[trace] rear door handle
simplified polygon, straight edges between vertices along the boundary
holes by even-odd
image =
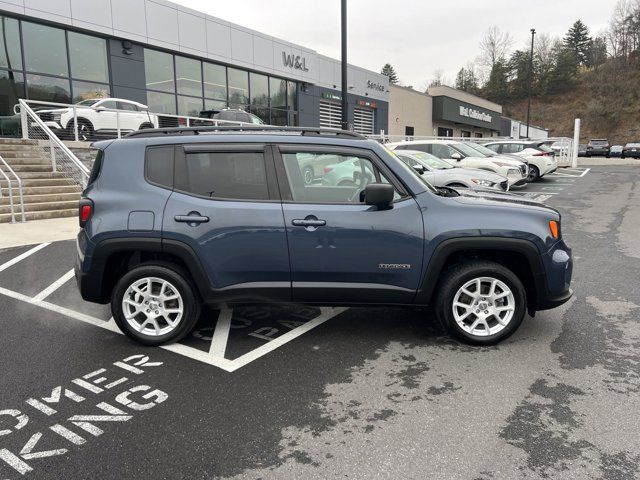
[[[201,223],[205,223],[209,222],[209,217],[200,215],[196,213],[191,213],[187,215],[178,215],[174,216],[174,221],[178,222],[196,225]]]
[[[325,220],[317,219],[296,219],[292,220],[292,226],[313,227],[318,227],[327,225]]]

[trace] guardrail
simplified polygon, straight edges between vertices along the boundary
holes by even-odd
[[[5,166],[17,182],[21,213],[21,223],[25,223],[25,218],[24,203],[22,182],[20,178],[1,155],[0,158],[0,164]],[[4,170],[0,169],[0,172],[7,182],[8,188],[9,203],[11,215],[11,223],[16,223],[15,208],[13,193],[13,187],[11,179]],[[0,187],[0,198],[3,197],[1,185]]]
[[[35,139],[43,141],[48,147],[53,173],[62,173],[73,180],[84,188],[86,186],[90,171],[45,123],[28,104],[25,100],[19,99],[19,109],[21,117],[23,136],[26,139]]]

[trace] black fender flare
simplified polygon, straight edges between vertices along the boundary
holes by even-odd
[[[527,260],[535,285],[536,295],[530,302],[538,303],[541,295],[546,292],[545,271],[540,252],[534,243],[526,239],[499,237],[477,237],[463,237],[444,240],[436,246],[424,272],[420,286],[417,291],[414,303],[428,305],[441,278],[442,271],[446,261],[451,255],[459,252],[484,250],[505,251],[513,252],[524,255]]]

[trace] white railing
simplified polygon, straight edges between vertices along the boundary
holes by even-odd
[[[472,142],[481,144],[503,140],[521,141],[525,142],[530,141],[539,141],[544,142],[555,150],[555,158],[560,166],[571,166],[573,160],[574,142],[572,139],[564,137],[552,137],[541,139],[516,139],[509,137],[449,137],[427,136],[418,136],[396,135],[381,134],[377,135],[367,135],[367,137],[375,140],[381,143],[389,143],[405,141],[436,140],[442,140],[466,142]]]
[[[101,106],[97,107],[86,105],[68,104],[35,100],[29,100],[21,99],[19,104],[14,107],[15,114],[20,113],[20,105],[27,104],[37,116],[45,113],[55,120],[43,120],[44,124],[56,125],[54,134],[67,140],[84,141],[94,141],[96,137],[107,138],[119,138],[136,129],[128,128],[132,115],[146,116],[145,121],[136,123],[149,125],[154,128],[169,127],[189,127],[196,125],[222,126],[227,125],[253,125],[243,122],[159,113],[154,113],[147,110],[134,111],[106,108]],[[113,112],[115,118],[109,128],[104,130],[95,130],[91,120],[87,118],[87,112],[91,115],[102,115]],[[33,128],[29,129],[29,122],[22,116],[22,135],[24,139],[33,139],[36,134]],[[82,130],[88,126],[91,128],[89,132]],[[71,117],[67,114],[71,111]],[[47,112],[42,112],[43,108]]]
[[[72,179],[78,184],[85,188],[89,175],[90,171],[37,114],[24,99],[19,99],[19,112],[21,116],[22,130],[23,139],[35,139],[39,140],[39,144],[48,149],[53,173],[61,173],[68,178]]]
[[[13,176],[17,183],[18,193],[20,202],[21,216],[21,222],[24,223],[25,219],[24,203],[22,182],[20,178],[5,160],[0,155],[0,165],[4,165],[10,174]],[[15,206],[13,194],[13,187],[11,178],[4,170],[0,169],[0,172],[7,182],[8,188],[9,205],[11,214],[11,223],[16,223]],[[3,197],[1,185],[0,186],[0,198]]]

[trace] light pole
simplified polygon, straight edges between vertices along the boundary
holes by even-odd
[[[531,31],[531,47],[529,67],[528,76],[528,95],[527,118],[527,124],[526,137],[529,138],[530,117],[531,103],[532,90],[533,72],[533,68],[534,64],[533,60],[534,50],[534,39],[536,31],[533,27],[530,31]]]
[[[342,108],[342,116],[341,121],[343,130],[348,130],[348,109],[347,94],[348,90],[347,65],[347,0],[341,0],[341,86]]]

